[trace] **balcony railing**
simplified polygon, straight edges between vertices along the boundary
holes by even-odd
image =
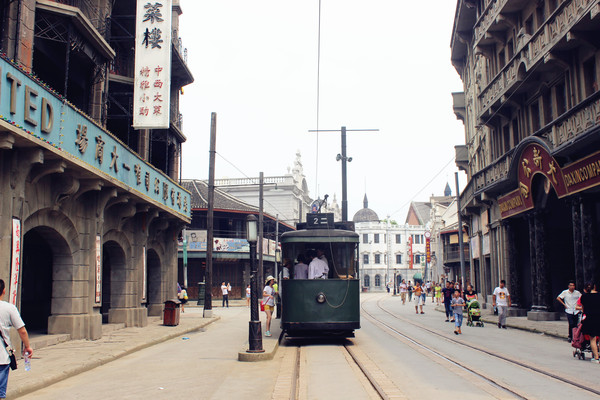
[[[450,246],[444,248],[443,262],[445,263],[452,262],[456,262],[460,261],[460,251],[457,244],[455,249],[454,245]],[[464,255],[464,258],[467,262],[469,259],[469,248],[468,243],[465,243],[463,251]]]
[[[107,31],[106,20],[93,0],[50,0],[57,3],[64,4],[70,6],[79,8],[81,11],[90,21],[103,36],[106,36]]]
[[[175,126],[181,131],[183,131],[183,117],[182,113],[178,112],[177,108],[172,106],[171,105],[170,115],[170,119],[171,123]]]
[[[177,30],[173,30],[172,35],[172,40],[174,48],[177,50],[186,65],[187,65],[188,53],[188,52],[187,48],[184,48],[182,42],[182,38],[178,36],[178,34]]]
[[[485,0],[484,9],[485,9],[475,25],[474,30],[474,46],[477,46],[480,41],[485,35],[485,34],[496,20],[501,11],[509,0]]]
[[[595,0],[572,1],[558,9],[529,39],[520,49],[504,68],[495,76],[481,92],[479,96],[479,113],[480,117],[512,87],[519,82],[518,71],[520,66],[523,62],[528,70],[541,61],[548,52],[589,12],[591,7],[596,4]]]

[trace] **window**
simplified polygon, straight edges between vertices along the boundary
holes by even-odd
[[[507,55],[509,60],[513,58],[514,54],[514,46],[513,41],[512,39],[507,42]]]
[[[375,277],[375,285],[376,287],[380,287],[381,285],[381,277],[378,273]]]
[[[400,244],[402,243],[402,239],[401,234],[397,234],[395,235],[396,239],[396,244]]]
[[[531,133],[537,132],[540,128],[540,118],[539,103],[540,102],[536,101],[530,105],[531,112]]]
[[[369,264],[369,254],[363,254],[363,264]]]
[[[583,63],[584,81],[585,93],[585,97],[590,96],[598,90],[598,85],[596,77],[596,65],[595,58],[593,55],[591,58]]]
[[[374,243],[379,243],[379,234],[374,234]]]
[[[418,254],[414,256],[414,263],[416,264],[420,264],[421,262],[421,255],[418,255]]]
[[[500,51],[498,55],[499,69],[500,71],[505,65],[505,54],[504,49]]]
[[[402,256],[401,254],[397,254],[396,257],[396,264],[402,264]]]
[[[532,35],[534,30],[533,25],[533,15],[531,15],[525,22],[525,30],[527,34]]]
[[[368,236],[370,235],[367,234],[363,234],[363,243],[366,244],[369,242]]]
[[[508,124],[504,126],[503,131],[503,147],[504,153],[508,151],[510,148],[510,129]]]
[[[370,287],[370,276],[368,275],[364,275],[364,286],[366,287]]]
[[[564,83],[560,82],[562,83],[556,85],[555,89],[556,103],[557,112],[557,116],[559,116],[566,112],[567,108],[567,98]]]
[[[376,264],[380,264],[381,262],[381,255],[379,254],[375,254],[374,257],[374,263]]]

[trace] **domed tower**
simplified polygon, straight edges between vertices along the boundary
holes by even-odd
[[[372,222],[370,221],[378,222],[379,220],[377,213],[373,210],[368,207],[368,201],[366,193],[363,202],[363,209],[357,211],[353,217],[353,222],[357,223],[360,222]]]

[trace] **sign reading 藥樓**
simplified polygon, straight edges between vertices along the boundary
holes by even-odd
[[[150,1],[146,0],[137,0],[136,25],[135,64],[133,123],[134,129],[168,129],[170,118],[169,106],[170,102],[171,52],[171,19],[172,9],[171,0]]]

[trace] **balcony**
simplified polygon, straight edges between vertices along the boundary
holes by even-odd
[[[182,39],[176,34],[178,34],[177,30],[173,30],[172,35],[172,83],[178,87],[182,87],[191,83],[195,80],[194,79],[190,70],[187,65],[187,48],[183,48]]]
[[[493,106],[503,102],[506,95],[521,87],[521,83],[525,80],[526,71],[531,71],[537,63],[549,61],[548,53],[560,42],[585,15],[589,13],[591,8],[596,6],[596,0],[581,0],[579,1],[564,2],[554,13],[532,36],[524,35],[525,39],[518,44],[516,54],[498,74],[482,90],[479,96],[479,118],[483,118],[490,113]],[[508,4],[507,0],[497,2]]]
[[[451,244],[449,245],[444,245],[443,258],[443,264],[447,265],[447,264],[460,262],[460,250],[458,244]],[[464,243],[463,250],[464,257],[465,261],[469,262],[469,247],[468,243]]]

